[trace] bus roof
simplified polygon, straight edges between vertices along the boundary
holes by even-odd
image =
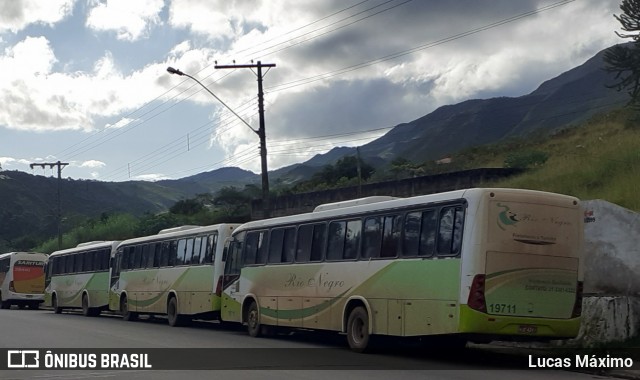
[[[371,197],[327,204],[317,206],[313,212],[248,222],[243,225],[235,231],[238,232],[247,229],[266,227],[294,222],[313,221],[345,215],[351,215],[378,210],[391,210],[412,205],[442,202],[458,199],[465,199],[469,200],[478,199],[485,194],[493,192],[502,193],[552,196],[569,200],[577,200],[577,198],[565,195],[534,190],[501,188],[471,188],[446,192],[422,195],[407,198],[385,197]]]
[[[218,231],[228,229],[229,232],[241,225],[239,224],[234,224],[224,223],[222,224],[218,224],[206,226],[188,226],[192,228],[183,228],[179,227],[175,228],[175,231],[171,231],[161,230],[158,234],[134,238],[123,241],[119,244],[121,246],[142,243],[141,242],[153,241],[157,240],[158,241],[164,240],[175,237],[196,235],[197,234]],[[174,230],[173,228],[168,230]]]
[[[81,243],[74,247],[62,250],[55,251],[49,255],[54,256],[83,251],[89,251],[95,249],[111,247],[112,249],[119,244],[119,241],[93,241],[91,242]]]
[[[2,254],[0,254],[0,259],[12,256],[18,254],[36,255],[40,255],[44,256],[45,259],[47,256],[46,254],[38,252],[26,251],[16,251],[14,252],[10,252]]]

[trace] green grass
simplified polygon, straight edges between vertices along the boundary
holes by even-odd
[[[628,115],[627,111],[621,110],[596,117],[583,125],[566,129],[551,136],[539,136],[524,140],[515,140],[493,145],[473,148],[458,155],[468,164],[477,167],[502,167],[506,158],[516,150],[546,152],[549,157],[546,163],[521,175],[509,179],[491,183],[495,187],[505,187],[522,188],[555,192],[572,195],[585,200],[602,199],[632,210],[640,211],[640,196],[637,191],[640,187],[640,127],[625,126]]]

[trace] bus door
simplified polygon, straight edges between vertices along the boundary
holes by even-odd
[[[225,263],[224,268],[224,274],[222,278],[221,320],[226,321],[242,322],[241,307],[242,296],[240,293],[240,279],[242,260],[241,256],[242,248],[242,240],[237,237],[227,239],[225,246],[224,259]],[[244,237],[244,232],[238,235]]]

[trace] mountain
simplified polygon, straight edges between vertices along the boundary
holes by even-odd
[[[619,92],[606,86],[614,82],[613,75],[604,71],[603,50],[583,64],[541,84],[535,91],[523,96],[468,100],[457,104],[442,106],[431,113],[413,121],[397,125],[382,137],[360,147],[361,158],[377,167],[381,161],[387,163],[397,157],[402,157],[415,162],[438,159],[472,146],[494,143],[506,138],[523,137],[538,131],[550,132],[583,122],[596,114],[618,108],[626,103],[629,98],[626,92]],[[334,162],[341,158],[336,152],[355,155],[355,148],[336,148],[324,155],[317,155],[311,161],[278,170],[279,175],[286,178],[292,173],[292,177],[301,177],[299,166],[304,165],[307,170],[315,170],[309,162]]]
[[[226,186],[242,187],[246,184],[255,183],[260,184],[260,176],[252,172],[235,167],[222,168],[207,172],[201,173],[188,177],[176,180],[165,180],[154,182],[157,184],[176,191],[180,193],[183,198],[190,198],[202,193],[214,192]]]
[[[179,180],[171,180],[154,182],[138,181],[116,182],[104,182],[89,180],[58,179],[16,171],[0,171],[0,197],[3,201],[0,210],[0,247],[3,242],[26,236],[51,236],[57,232],[58,196],[58,188],[60,192],[60,206],[63,211],[63,224],[72,225],[89,217],[94,218],[106,213],[126,212],[139,216],[145,213],[156,213],[165,211],[179,200],[191,198],[200,193],[214,192],[224,186],[239,186],[259,180],[259,175],[237,168],[223,168]]]

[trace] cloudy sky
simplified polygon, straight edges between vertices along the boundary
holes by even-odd
[[[533,91],[540,83],[578,65],[606,47],[622,42],[614,33],[620,27],[612,15],[620,13],[618,0],[268,0],[0,0],[0,164],[4,170],[19,170],[42,175],[57,174],[50,169],[30,169],[29,164],[60,161],[70,164],[63,169],[63,177],[118,181],[140,179],[179,178],[222,167],[237,166],[260,173],[257,134],[193,80],[167,73],[168,65],[196,77],[254,129],[258,128],[257,83],[255,69],[216,70],[215,64],[274,63],[264,77],[266,129],[270,170],[301,161],[335,147],[362,145],[400,123],[409,122],[441,106],[473,98],[522,95]]]

